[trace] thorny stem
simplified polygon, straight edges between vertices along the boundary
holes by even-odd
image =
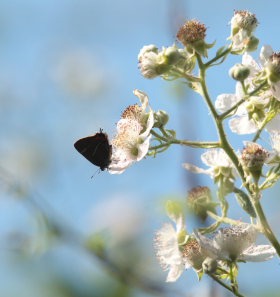
[[[231,160],[238,172],[242,180],[244,186],[250,195],[251,200],[255,209],[257,216],[263,232],[267,238],[275,248],[278,255],[280,258],[280,245],[276,237],[271,229],[264,213],[258,197],[257,198],[255,194],[246,180],[245,174],[241,164],[240,163],[237,156],[234,151],[227,139],[222,122],[222,118],[218,115],[216,110],[209,96],[205,80],[206,76],[206,67],[201,58],[199,54],[196,54],[197,59],[200,71],[201,86],[202,90],[203,97],[207,104],[214,119],[220,139],[221,146]],[[248,94],[250,96],[254,95],[255,93],[266,85],[266,83],[262,83],[258,88]]]

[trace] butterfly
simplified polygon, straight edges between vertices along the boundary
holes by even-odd
[[[90,136],[85,137],[80,139],[74,143],[74,146],[79,153],[81,154],[89,161],[93,164],[99,167],[101,171],[103,171],[108,168],[111,162],[112,152],[112,145],[110,145],[107,134],[103,133],[101,128],[100,132]]]

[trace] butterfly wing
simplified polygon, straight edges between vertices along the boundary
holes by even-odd
[[[99,167],[102,171],[106,169],[109,165],[111,161],[112,148],[110,144],[109,143],[107,135],[104,133],[96,133],[95,135],[86,137],[78,140],[74,145],[78,152],[82,154],[85,158],[93,164]]]

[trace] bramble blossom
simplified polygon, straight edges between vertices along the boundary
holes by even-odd
[[[238,50],[242,49],[251,50],[257,49],[256,48],[258,44],[258,40],[253,36],[253,32],[254,32],[258,24],[255,14],[245,10],[239,10],[235,11],[230,23],[231,23],[231,28],[232,32],[230,38],[228,39],[231,39],[233,44],[233,50]]]
[[[201,173],[210,175],[214,179],[217,174],[217,169],[219,172],[219,168],[223,171],[227,171],[222,169],[230,169],[230,171],[233,171],[234,169],[233,165],[231,161],[226,154],[222,149],[210,149],[201,156],[202,162],[211,168],[206,169],[200,168],[194,165],[186,163],[183,164],[183,167],[195,173]]]
[[[169,270],[166,282],[175,282],[181,275],[185,269],[192,268],[197,271],[201,269],[203,261],[206,257],[201,251],[200,245],[197,240],[193,238],[189,238],[185,244],[179,244],[180,238],[184,234],[186,233],[185,228],[184,219],[183,215],[176,217],[168,215],[176,224],[176,231],[172,224],[168,223],[164,224],[160,230],[156,232],[155,243],[156,254],[161,265],[164,270]]]
[[[258,122],[254,118],[250,118],[248,112],[247,108],[249,108],[252,106],[261,110],[263,110],[265,105],[269,101],[260,97],[252,96],[249,100],[242,104],[238,107],[235,113],[235,118],[230,119],[229,123],[230,129],[234,132],[238,134],[248,134],[255,133],[258,129]],[[241,85],[239,82],[236,85],[236,94],[222,94],[218,96],[214,106],[221,112],[224,112],[228,110],[240,101],[244,97],[244,93]],[[259,125],[262,123],[260,121]]]
[[[209,238],[203,235],[196,231],[194,232],[196,237],[204,252],[210,257],[217,260],[244,261],[256,262],[260,262],[268,260],[272,258],[276,253],[275,249],[269,245],[256,245],[255,242],[258,234],[256,228],[252,225],[244,223],[230,228],[221,228],[216,232],[215,232],[213,237]]]
[[[148,97],[144,92],[138,90],[134,90],[134,94],[138,97],[142,104],[141,106],[137,104],[130,106],[123,112],[122,117],[117,124],[117,134],[112,141],[112,156],[110,165],[108,171],[113,174],[119,174],[121,173],[135,162],[142,160],[148,152],[151,135],[149,135],[154,123],[154,119],[153,112],[149,106]]]

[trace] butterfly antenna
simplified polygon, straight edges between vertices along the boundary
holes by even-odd
[[[100,174],[101,170],[99,169],[97,169],[93,175],[91,177],[92,180],[96,175],[96,174]]]

